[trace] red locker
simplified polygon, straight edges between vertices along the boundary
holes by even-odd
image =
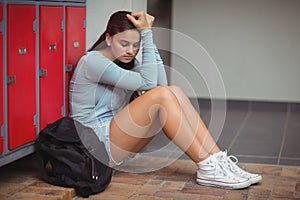
[[[63,7],[49,6],[42,6],[39,8],[40,14],[40,20],[39,24],[40,28],[40,50],[39,48],[40,56],[40,65],[39,63],[40,72],[40,129],[42,129],[49,123],[53,122],[62,116],[62,110],[64,94],[63,91],[63,31],[63,22],[64,12]]]
[[[69,90],[69,82],[71,78],[73,72],[76,66],[78,61],[85,51],[85,40],[86,32],[85,28],[86,8],[84,7],[66,7],[66,64],[68,68],[68,72],[66,75],[66,114],[68,114],[69,96],[68,94]]]
[[[3,114],[4,116],[3,109],[3,34],[4,33],[0,32],[0,92],[2,95],[0,99],[0,154],[4,153],[3,152],[3,139],[1,129],[3,122]],[[3,6],[4,5],[0,4],[0,21],[4,20],[3,19]]]
[[[35,10],[35,6],[15,5],[8,5],[7,8],[7,83],[8,117],[8,148],[11,150],[19,146],[34,140],[36,137],[36,128],[34,124],[34,117],[36,113],[36,83],[35,79],[36,75],[35,70],[36,62],[35,53],[36,35],[34,30]]]

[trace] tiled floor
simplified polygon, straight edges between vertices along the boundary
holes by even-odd
[[[145,199],[155,199],[159,200],[164,199],[257,199],[300,199],[300,153],[299,149],[300,129],[300,104],[246,102],[236,102],[232,101],[227,104],[226,118],[222,133],[217,140],[220,147],[237,156],[243,167],[252,172],[262,174],[263,178],[260,184],[252,186],[243,190],[227,190],[201,186],[195,183],[195,174],[196,166],[186,156],[179,153],[180,159],[174,160],[167,159],[165,155],[171,155],[166,151],[161,151],[156,158],[147,157],[145,162],[129,163],[126,169],[136,172],[142,169],[149,168],[149,164],[158,163],[166,160],[175,161],[166,167],[144,173],[129,173],[122,171],[115,171],[112,181],[105,192],[90,197],[90,199]],[[72,199],[82,199],[75,196],[74,190],[49,185],[40,180],[37,171],[37,160],[35,154],[0,168],[0,200],[8,199],[12,200],[17,199],[61,199],[65,200]],[[169,142],[161,132],[144,150],[144,152],[154,152],[158,149],[163,149]],[[211,117],[210,102],[201,99],[199,103],[202,116],[206,124],[210,124]],[[197,106],[198,101],[192,101]]]

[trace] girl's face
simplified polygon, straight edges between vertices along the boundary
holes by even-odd
[[[106,36],[106,41],[111,50],[112,56],[120,61],[124,63],[128,63],[134,59],[137,54],[139,50],[140,44],[140,33],[136,30],[129,30],[122,32],[115,35],[111,37],[108,33]]]

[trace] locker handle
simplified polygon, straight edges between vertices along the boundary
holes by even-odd
[[[56,44],[50,44],[49,47],[50,52],[51,51],[55,51],[56,49]]]
[[[75,48],[79,48],[80,44],[78,41],[75,41],[73,44],[74,49]]]
[[[72,64],[66,64],[65,69],[66,72],[72,72],[73,68]]]
[[[46,77],[47,75],[47,69],[40,69],[39,72],[39,77]]]
[[[17,83],[16,82],[16,76],[14,75],[10,75],[12,76],[7,76],[7,84],[9,85]]]
[[[20,47],[18,51],[19,53],[20,54],[26,54],[27,52],[26,48],[25,47],[21,47],[21,49]]]

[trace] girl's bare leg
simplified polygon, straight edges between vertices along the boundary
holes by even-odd
[[[187,97],[180,88],[179,88],[175,86],[170,86],[169,88],[173,91],[182,106],[184,113],[189,120],[191,127],[197,127],[193,130],[197,132],[196,137],[199,141],[199,142],[203,144],[203,148],[205,148],[207,152],[210,152],[210,154],[217,153],[219,152],[224,156],[226,157],[219,157],[219,159],[227,161],[226,158],[227,154],[224,154],[224,152],[222,152],[221,153],[219,148],[210,134],[202,120]],[[242,177],[247,180],[252,184],[259,182],[262,178],[261,176],[257,174],[253,174],[240,169],[237,165],[230,162],[228,163],[231,163],[229,168],[227,164],[225,167],[235,174],[233,175],[239,175],[237,176]],[[248,185],[243,183],[242,183],[236,188],[241,188],[248,187]],[[197,124],[197,122],[199,123],[198,127],[194,124]],[[201,173],[201,168],[199,165],[200,169],[200,175]],[[243,182],[243,179],[239,181]],[[232,180],[235,181],[237,180]],[[200,183],[201,185],[201,180]]]
[[[176,87],[160,86],[149,91],[138,98],[131,103],[116,115],[111,122],[110,135],[111,152],[115,161],[120,162],[132,152],[139,150],[150,141],[159,129],[161,125],[166,136],[174,142],[179,147],[198,165],[197,176],[197,183],[201,184],[221,187],[233,189],[240,189],[248,186],[261,180],[261,176],[249,173],[239,168],[235,163],[228,161],[228,157],[221,151],[219,155],[213,156],[209,154],[218,152],[219,149],[200,117],[194,109],[187,98],[180,89]],[[200,162],[207,158],[208,162]]]
[[[166,86],[159,86],[147,92],[132,102],[116,115],[111,122],[110,132],[111,152],[114,160],[118,162],[122,160],[130,154],[130,152],[134,152],[138,151],[148,143],[162,126],[165,134],[170,139],[190,157],[193,161],[198,162],[208,157],[209,157],[209,152],[205,152],[205,149],[201,150],[202,145],[197,138],[195,140],[195,133],[192,129],[186,117],[183,113],[182,108],[173,92]],[[202,153],[200,155],[200,149]]]
[[[199,142],[203,144],[203,149],[204,147],[206,152],[207,151],[211,153],[211,154],[219,152],[220,150],[215,141],[209,132],[206,126],[200,116],[195,109],[188,98],[185,94],[179,87],[175,86],[170,86],[169,88],[173,91],[177,98],[180,104],[181,105],[185,115],[187,117],[189,124],[190,122],[191,127],[196,134],[196,137]]]

